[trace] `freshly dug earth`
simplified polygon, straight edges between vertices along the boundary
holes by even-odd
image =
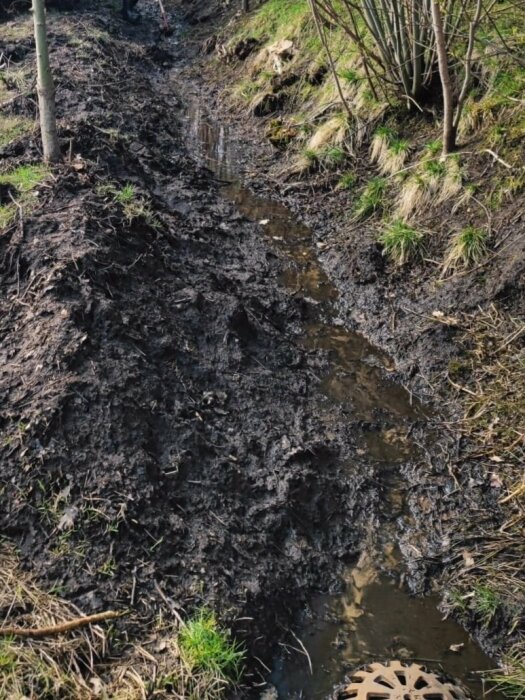
[[[173,62],[169,53],[139,40],[110,13],[51,16],[50,45],[56,80],[61,139],[69,156],[39,187],[37,202],[21,212],[0,238],[0,408],[1,444],[0,532],[19,547],[23,565],[33,570],[42,586],[62,591],[85,612],[132,606],[147,620],[163,602],[156,584],[183,609],[207,602],[234,623],[239,616],[252,618],[234,626],[267,652],[273,643],[277,622],[285,623],[313,588],[336,586],[343,562],[357,552],[375,495],[371,469],[355,453],[352,421],[321,400],[314,387],[326,361],[322,353],[301,349],[295,339],[305,320],[316,319],[314,304],[286,295],[277,285],[281,261],[263,242],[258,227],[245,220],[220,195],[210,173],[199,168],[183,149],[178,119],[181,101],[161,72]],[[2,171],[41,160],[37,137],[24,137],[3,150]],[[0,49],[19,52],[16,59],[31,67],[35,53],[29,36]],[[34,92],[9,104],[13,113],[34,116]]]

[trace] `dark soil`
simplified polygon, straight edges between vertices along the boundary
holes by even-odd
[[[24,564],[47,586],[56,586],[86,612],[131,604],[146,620],[163,602],[156,584],[179,606],[188,610],[204,602],[214,606],[249,640],[252,651],[267,658],[278,633],[314,591],[337,589],[344,564],[358,552],[380,498],[376,470],[356,446],[361,425],[357,418],[322,399],[318,378],[327,368],[326,352],[305,348],[298,340],[306,325],[323,315],[313,300],[286,292],[277,281],[285,263],[279,253],[265,243],[260,230],[221,195],[220,184],[187,148],[181,123],[190,92],[203,95],[211,112],[219,103],[208,82],[179,76],[180,69],[210,33],[221,3],[181,3],[178,16],[191,28],[182,49],[180,34],[161,41],[151,6],[143,2],[145,22],[140,28],[124,25],[115,12],[104,9],[53,16],[51,46],[64,151],[73,157],[39,188],[38,204],[0,237],[0,479],[0,532],[19,545]],[[513,256],[434,290],[432,279],[415,266],[409,273],[384,275],[384,260],[366,227],[346,239],[337,220],[344,197],[298,189],[283,197],[315,229],[325,266],[340,290],[340,316],[392,353],[398,363],[398,376],[422,394],[455,352],[452,330],[427,318],[432,311],[466,310],[497,296],[514,309],[522,299],[523,241],[518,235],[519,210],[508,220]],[[445,451],[427,470],[406,467],[407,482],[413,484],[413,512],[423,516],[421,533],[409,528],[402,541],[415,588],[422,591],[441,568],[452,543],[429,531],[428,503],[449,495],[430,511],[446,516],[468,502],[471,513],[493,498],[482,469],[467,496],[452,489]],[[2,152],[2,170],[41,159],[37,139],[16,141]],[[112,193],[131,182],[146,209],[131,221]],[[270,174],[278,156],[269,146],[254,144],[244,152]],[[35,116],[35,94],[9,105],[12,112]],[[17,61],[33,61],[33,42],[23,39]],[[270,192],[269,180],[252,180],[254,187]],[[239,134],[253,136],[252,126],[240,125]]]
[[[336,588],[343,563],[356,553],[377,492],[371,469],[354,450],[356,424],[322,399],[315,386],[326,364],[325,352],[303,349],[296,340],[304,323],[319,316],[314,302],[287,294],[276,284],[282,261],[263,241],[258,226],[247,221],[220,194],[213,177],[186,154],[181,138],[181,97],[164,76],[174,61],[168,49],[142,39],[144,30],[127,27],[109,13],[54,16],[49,28],[62,142],[72,158],[39,188],[38,207],[27,211],[0,237],[0,398],[1,454],[0,530],[19,546],[24,565],[33,570],[42,584],[62,591],[85,612],[130,604],[147,619],[162,602],[156,584],[180,606],[189,609],[203,601],[219,609],[233,623],[238,616],[254,618],[236,625],[268,655],[278,623],[285,624],[313,589]],[[3,153],[3,170],[41,159],[36,138],[9,145]],[[130,182],[147,209],[130,222],[112,194]],[[19,113],[34,115],[34,94],[10,106]]]
[[[217,57],[208,58],[208,47],[228,40],[232,10],[222,9],[208,25],[193,33],[195,50],[183,76],[214,117],[230,125],[230,137],[244,157],[240,165],[247,186],[284,204],[313,230],[321,264],[338,291],[337,309],[346,326],[360,332],[394,359],[396,378],[435,410],[435,430],[430,451],[423,447],[424,458],[402,470],[408,486],[407,501],[412,517],[399,539],[412,590],[420,594],[436,586],[449,585],[463,566],[462,552],[494,533],[504,519],[497,502],[502,494],[490,484],[494,466],[477,446],[462,438],[457,421],[462,415],[460,396],[452,390],[447,377],[449,368],[465,353],[463,318],[493,304],[499,311],[522,319],[525,300],[525,252],[523,196],[518,196],[490,214],[490,255],[472,270],[457,272],[441,280],[439,267],[451,230],[458,230],[458,216],[452,208],[454,201],[428,213],[422,224],[434,233],[427,237],[424,257],[398,269],[384,257],[377,239],[377,222],[352,223],[352,195],[335,189],[339,174],[326,172],[285,179],[281,176],[290,164],[290,156],[279,143],[272,146],[268,137],[275,117],[286,117],[286,107],[276,106],[268,117],[232,105],[229,88],[243,73],[243,61],[228,55],[222,71],[217,71]],[[488,627],[475,618],[461,620],[486,648],[495,653],[508,647],[515,610],[502,609]],[[469,176],[476,182],[507,173],[504,167],[481,152],[469,158]],[[372,175],[367,170],[368,154],[365,148],[347,166],[365,180]],[[464,224],[485,225],[487,211],[475,200]],[[458,324],[442,322],[448,316],[458,318]]]

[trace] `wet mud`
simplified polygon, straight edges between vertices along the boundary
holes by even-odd
[[[349,421],[359,420],[356,452],[374,465],[374,480],[380,491],[380,499],[364,533],[359,560],[343,571],[343,593],[312,597],[307,602],[292,631],[279,643],[280,651],[274,658],[270,681],[282,700],[317,699],[340,696],[334,689],[349,672],[373,660],[395,658],[422,663],[460,681],[477,698],[485,694],[483,672],[494,668],[495,662],[487,656],[458,624],[439,613],[440,597],[433,595],[418,598],[410,596],[404,581],[406,573],[398,546],[401,518],[409,531],[413,523],[406,497],[408,489],[401,470],[403,463],[420,461],[420,450],[409,434],[418,424],[428,430],[426,422],[430,412],[403,387],[388,379],[387,372],[393,361],[357,333],[348,330],[337,315],[338,292],[324,272],[316,255],[312,230],[299,222],[285,206],[255,194],[243,184],[240,172],[242,159],[225,125],[215,122],[199,104],[192,104],[186,113],[190,144],[198,149],[207,166],[223,183],[221,193],[236,205],[242,213],[262,226],[266,240],[283,254],[286,267],[277,280],[293,294],[315,301],[318,320],[305,324],[300,340],[303,347],[327,353],[328,365],[317,387],[328,403],[336,405]]]
[[[349,664],[386,652],[401,637],[410,654],[429,655],[431,646],[393,632],[397,622],[381,610],[401,608],[399,559],[388,565],[384,549],[411,540],[413,521],[406,505],[411,476],[421,465],[428,411],[392,377],[392,360],[344,324],[337,291],[318,262],[316,240],[286,207],[254,194],[240,183],[228,132],[183,93],[176,61],[177,35],[160,46],[152,31],[128,27],[103,11],[53,17],[51,43],[62,137],[73,156],[39,189],[38,204],[0,238],[0,479],[0,531],[19,546],[24,565],[34,571],[42,584],[60,590],[86,612],[113,606],[130,607],[145,620],[169,599],[183,611],[205,603],[215,607],[252,652],[247,686],[268,680],[268,663],[283,698],[322,696]],[[346,621],[321,625],[319,643],[312,627],[303,632],[314,637],[314,667],[329,670],[302,685],[296,656],[286,659],[300,613],[342,605],[348,595],[348,577],[365,551],[382,578],[371,580],[363,598],[363,620],[372,612],[385,623],[375,647],[366,635],[348,655],[328,652],[335,637],[353,634]],[[2,167],[9,168],[40,158],[36,138],[4,148]],[[108,183],[116,189],[132,184],[144,209],[131,219],[107,190]],[[461,635],[436,621],[436,658],[446,666],[448,641]],[[488,663],[470,644],[462,662],[466,671]],[[34,102],[25,99],[12,105],[19,113],[34,116]],[[435,601],[413,604],[414,615],[426,614]],[[80,47],[74,38],[87,27],[93,29]]]

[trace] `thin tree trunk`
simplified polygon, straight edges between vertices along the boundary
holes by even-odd
[[[328,43],[326,39],[322,25],[319,16],[316,0],[309,0],[310,6],[318,34],[325,50],[340,99],[349,117],[352,118],[353,116],[342,90],[337,71]]]
[[[32,0],[32,4],[34,19],[34,28],[37,58],[37,81],[39,104],[41,135],[42,137],[44,160],[48,162],[56,162],[60,160],[61,156],[56,123],[55,88],[50,66],[47,41],[46,20],[46,14],[44,0]]]
[[[457,132],[461,118],[462,113],[465,102],[468,95],[468,90],[470,86],[472,71],[472,59],[474,48],[477,29],[481,20],[482,8],[482,0],[477,0],[475,14],[469,26],[469,37],[467,49],[465,57],[465,72],[464,79],[461,91],[457,101],[456,112],[454,119],[454,128]]]
[[[249,12],[249,0],[242,0],[242,8],[244,12]]]
[[[442,14],[437,0],[431,0],[433,27],[435,37],[439,71],[442,86],[444,115],[443,120],[443,155],[447,155],[450,151],[454,150],[456,143],[456,131],[453,121],[453,98],[445,36],[443,26]]]

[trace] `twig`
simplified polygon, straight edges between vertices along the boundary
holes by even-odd
[[[303,651],[305,656],[306,656],[308,663],[311,676],[312,674],[313,676],[313,668],[311,658],[306,648],[303,643],[295,634],[291,629],[290,631],[291,633],[298,643]]]
[[[448,373],[447,374],[447,379],[451,385],[455,388],[460,391],[463,391],[476,398],[479,398],[478,394],[477,394],[469,389],[458,384],[453,381],[450,377]]]
[[[105,611],[107,612],[98,613],[88,616],[78,618],[52,626],[39,628],[0,627],[0,636],[13,636],[37,638],[57,635],[89,625],[120,617],[127,613],[120,611]]]
[[[503,504],[508,502],[509,501],[525,492],[525,484],[521,484],[520,486],[508,495],[498,501],[499,504]]]
[[[500,163],[505,167],[508,169],[513,169],[513,166],[512,166],[505,161],[492,150],[490,149],[483,149],[485,153],[486,152],[489,153],[494,159]]]
[[[157,591],[163,600],[179,623],[181,627],[185,627],[186,624],[178,612],[173,602],[169,600],[160,587],[157,581],[154,581],[154,585]]]

